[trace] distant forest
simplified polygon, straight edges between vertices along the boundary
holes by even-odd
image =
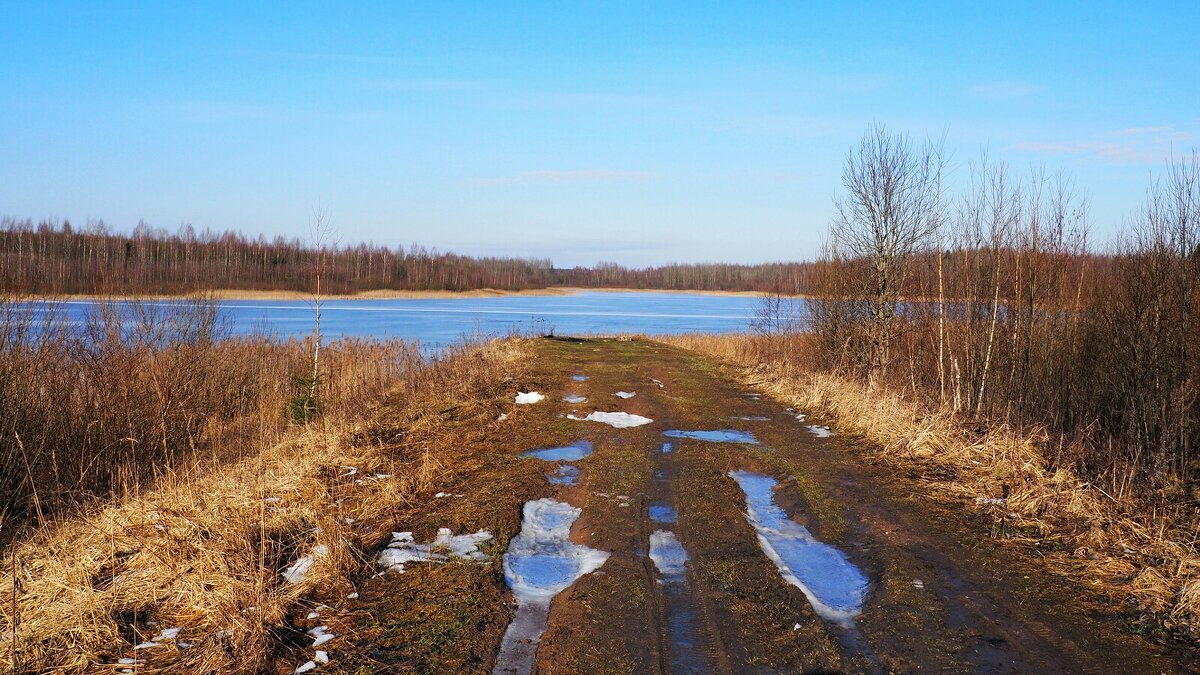
[[[68,222],[22,220],[7,217],[0,221],[0,292],[23,294],[182,294],[214,289],[311,291],[316,270],[321,270],[323,292],[345,294],[375,290],[432,290],[463,291],[487,288],[512,291],[560,286],[692,290],[756,291],[801,294],[807,287],[813,264],[800,262],[751,265],[719,264],[673,264],[636,270],[607,262],[593,267],[555,268],[549,259],[528,258],[470,257],[414,245],[407,249],[366,244],[316,247],[297,238],[251,238],[240,232],[197,231],[188,225],[173,233],[140,222],[131,233],[116,232],[99,220],[77,230]]]

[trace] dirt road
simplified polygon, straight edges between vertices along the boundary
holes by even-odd
[[[925,500],[914,480],[863,461],[850,438],[825,434],[820,422],[737,386],[705,358],[647,341],[548,340],[537,342],[529,373],[457,423],[455,437],[413,440],[397,451],[418,457],[422,445],[437,444],[456,458],[433,496],[403,523],[417,541],[432,541],[440,527],[457,534],[485,530],[495,538],[479,546],[483,560],[407,564],[404,572],[376,574],[365,564],[358,598],[327,602],[341,609],[335,628],[344,639],[322,671],[492,672],[498,653],[505,668],[543,673],[672,672],[1173,672],[1181,669],[1174,659],[1104,616],[1088,594],[1041,569],[1035,560],[988,537],[988,525]],[[525,585],[523,619],[547,622],[539,641],[508,630],[515,610],[510,584]],[[636,417],[585,419],[593,412],[619,412],[653,421],[618,429],[608,423],[639,423]],[[568,585],[538,615],[539,590]],[[537,391],[546,398],[534,404],[514,405],[516,393]],[[554,540],[554,528],[570,533],[570,542]],[[570,583],[589,560],[595,568]]]

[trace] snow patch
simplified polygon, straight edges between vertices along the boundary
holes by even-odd
[[[607,424],[616,428],[627,428],[639,426],[653,422],[653,420],[639,415],[634,415],[623,412],[593,412],[582,418],[572,415],[567,415],[567,418],[578,421],[592,421]]]
[[[609,553],[569,542],[570,527],[578,518],[582,510],[549,497],[528,502],[524,505],[521,531],[510,542],[509,550],[504,554],[505,579],[518,602],[516,616],[506,631],[493,673],[530,673],[539,641],[546,628],[551,599],[581,577],[599,568],[609,558]]]
[[[317,665],[314,661],[310,660],[299,666],[295,669],[294,673],[298,673],[297,674],[309,672],[316,669]]]
[[[489,559],[488,555],[477,549],[479,545],[492,539],[492,535],[484,529],[472,534],[453,535],[448,528],[440,528],[433,542],[426,544],[417,543],[414,538],[412,532],[393,532],[393,539],[378,558],[378,565],[385,569],[403,573],[405,564],[423,562],[444,562],[456,558],[478,563],[485,562]]]
[[[518,392],[515,398],[515,403],[520,405],[533,404],[544,400],[544,395],[538,392],[534,391],[532,392]]]
[[[650,535],[650,550],[649,555],[659,573],[663,577],[663,581],[669,583],[683,580],[686,574],[686,568],[685,564],[689,558],[685,550],[672,531],[657,530]]]
[[[312,646],[317,647],[322,645],[337,637],[336,634],[328,632],[328,625],[319,625],[307,631],[308,636],[313,637],[314,641]]]
[[[834,433],[828,426],[814,425],[809,425],[807,428],[809,432],[818,437],[823,438],[829,437],[834,435]]]
[[[615,397],[616,396],[623,399],[629,399],[635,397],[637,393],[623,391],[619,391],[615,393]]]
[[[565,402],[573,404],[578,404],[583,403],[587,401],[587,397],[579,395],[570,395],[564,396],[562,400]]]
[[[328,556],[329,552],[329,548],[324,544],[318,544],[313,548],[311,553],[298,559],[281,574],[287,583],[296,584],[303,582],[309,572],[318,559]]]
[[[760,548],[774,562],[784,579],[801,590],[819,616],[838,625],[849,626],[862,609],[869,581],[840,550],[816,540],[806,528],[790,519],[784,511],[774,503],[773,491],[777,484],[773,478],[744,471],[732,471],[728,474],[736,481],[746,495],[748,521],[756,530]]]

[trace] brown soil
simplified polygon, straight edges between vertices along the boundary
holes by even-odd
[[[527,379],[496,395],[510,416],[502,422],[474,415],[435,439],[409,432],[398,451],[417,457],[424,447],[437,446],[455,465],[453,482],[437,488],[457,496],[416,504],[388,527],[413,531],[426,542],[440,526],[464,533],[487,527],[496,537],[492,564],[412,564],[406,573],[377,576],[371,560],[363,560],[358,599],[310,598],[341,611],[327,622],[345,638],[327,645],[333,662],[319,672],[489,672],[514,605],[504,584],[500,555],[519,528],[522,503],[549,495],[584,509],[571,534],[576,542],[612,553],[606,564],[555,598],[533,670],[539,673],[745,672],[1175,672],[1192,667],[1139,636],[1125,631],[1110,602],[1046,570],[1036,558],[992,538],[992,524],[926,499],[917,478],[865,462],[849,437],[816,438],[778,402],[749,395],[702,356],[649,341],[547,339],[539,342]],[[819,619],[800,590],[786,583],[762,551],[745,517],[743,494],[727,473],[735,468],[759,471],[779,480],[776,502],[822,541],[839,547],[872,581],[863,612],[849,630]],[[525,450],[566,444],[582,438],[592,440],[595,454],[575,463],[581,470],[578,486],[551,486],[543,475],[556,464],[517,456]],[[683,583],[662,583],[648,555],[650,533],[671,529],[691,557]],[[754,432],[760,446],[663,438],[666,429],[731,429]],[[621,410],[650,417],[654,423],[628,430],[563,418],[563,414]],[[675,523],[652,522],[648,512],[651,504],[672,506],[678,515]],[[533,389],[547,395],[539,405],[512,406],[512,395]],[[310,648],[282,649],[279,664],[301,664]],[[571,406],[560,399],[571,392],[589,397],[587,402]],[[638,393],[627,401],[613,396],[618,389]],[[741,420],[740,415],[769,417],[763,421]],[[307,628],[300,612],[295,631]]]

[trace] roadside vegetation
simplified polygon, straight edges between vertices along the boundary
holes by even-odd
[[[881,457],[911,469],[934,489],[993,514],[995,537],[1035,544],[1066,573],[1097,585],[1116,599],[1132,598],[1135,630],[1200,634],[1200,560],[1195,547],[1200,524],[1200,319],[1200,156],[1194,152],[1168,164],[1116,243],[1101,252],[1090,248],[1087,204],[1068,177],[1035,170],[1025,175],[983,158],[950,173],[936,144],[921,145],[876,126],[850,154],[843,175],[845,191],[805,306],[779,296],[764,297],[751,335],[663,338],[669,342],[719,356],[742,368],[742,376],[800,408],[830,414],[844,430],[868,438]]]
[[[312,340],[276,340],[263,337],[233,337],[226,328],[214,303],[197,299],[167,306],[136,302],[100,301],[80,324],[73,324],[49,302],[0,301],[0,526],[8,537],[23,524],[48,522],[80,506],[134,495],[164,476],[182,478],[203,473],[275,443],[291,427],[318,413],[337,420],[373,401],[405,375],[428,363],[415,345],[401,341],[337,340],[326,347],[317,380],[320,386],[320,411],[310,399]]]
[[[310,396],[311,344],[227,336],[211,304],[193,301],[165,311],[136,303],[102,304],[84,326],[69,326],[55,316],[34,316],[24,304],[1,305],[0,396],[5,557],[0,587],[0,668],[19,672],[162,663],[189,672],[255,671],[268,665],[296,601],[316,586],[353,593],[350,572],[388,538],[395,510],[427,493],[432,479],[448,472],[430,452],[404,457],[392,450],[413,430],[437,428],[443,413],[465,401],[482,399],[518,365],[519,341],[496,341],[451,347],[434,359],[406,342],[334,341],[322,349],[315,408],[297,417],[295,400]],[[284,576],[305,558],[302,572]]]

